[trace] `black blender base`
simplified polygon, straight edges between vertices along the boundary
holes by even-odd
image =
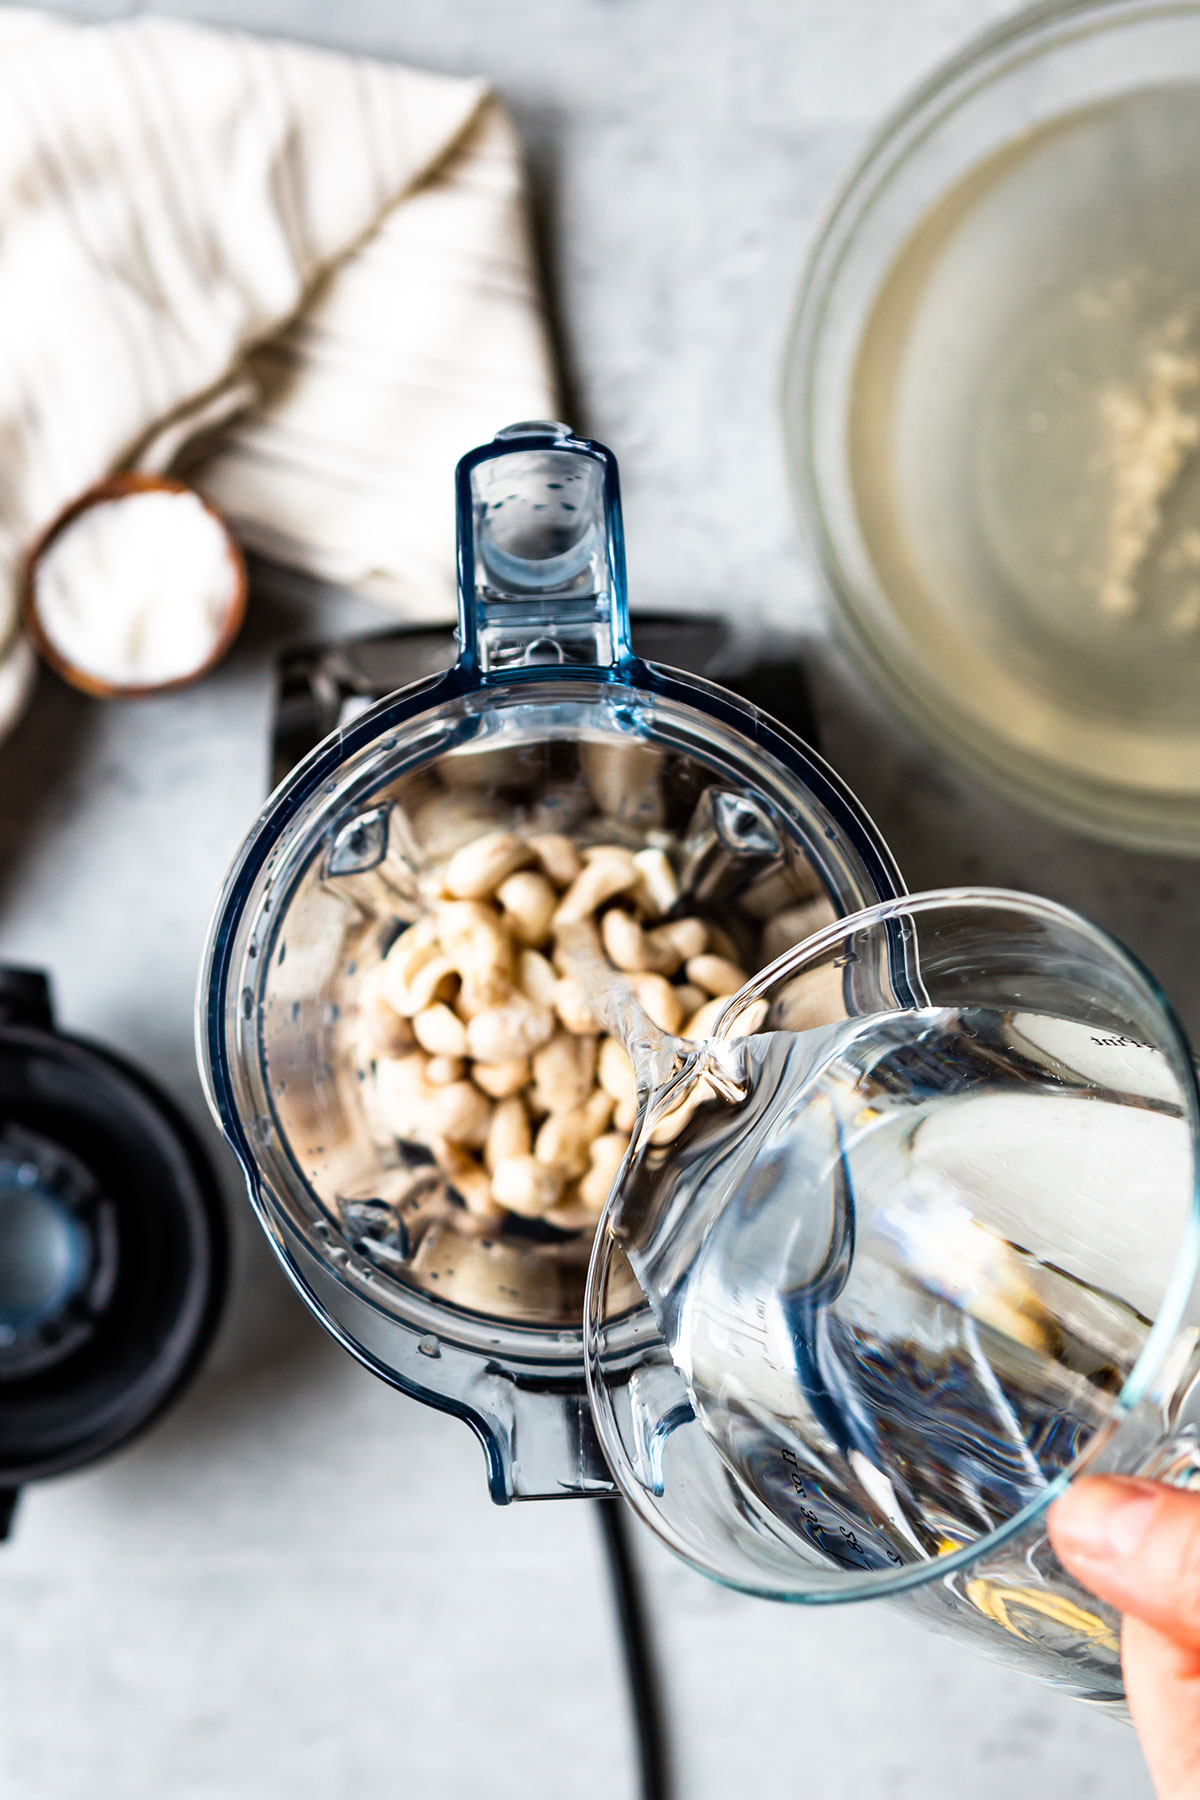
[[[124,1443],[162,1413],[194,1375],[214,1330],[227,1282],[226,1222],[215,1176],[192,1130],[165,1095],[118,1055],[55,1029],[49,983],[39,970],[0,968],[0,1539],[6,1534],[19,1488],[31,1481],[80,1467]]]
[[[415,626],[334,642],[303,646],[284,653],[279,660],[272,756],[272,786],[277,785],[313,747],[339,726],[391,692],[446,670],[456,660],[457,644],[452,627]],[[634,613],[630,619],[634,649],[646,660],[696,675],[732,690],[816,748],[816,723],[798,641],[774,638],[769,644],[743,640],[726,622],[714,616]]]

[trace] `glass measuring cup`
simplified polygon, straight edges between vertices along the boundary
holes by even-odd
[[[1195,1067],[1171,1006],[1138,963],[1096,927],[1045,900],[966,889],[892,900],[827,928],[734,996],[704,1047],[673,1046],[643,1027],[629,1033],[645,1096],[642,1118],[595,1241],[587,1298],[589,1393],[602,1446],[624,1494],[671,1548],[706,1574],[747,1592],[806,1604],[902,1595],[909,1609],[1031,1673],[1094,1701],[1120,1705],[1119,1619],[1061,1570],[1045,1535],[1044,1510],[1072,1473],[1085,1469],[1136,1472],[1183,1484],[1200,1478]]]
[[[616,462],[609,451],[549,422],[514,426],[464,458],[457,475],[461,652],[455,667],[347,720],[277,790],[243,846],[216,909],[199,988],[198,1051],[210,1103],[242,1166],[253,1203],[290,1278],[327,1328],[371,1369],[412,1396],[461,1416],[481,1437],[494,1499],[614,1491],[594,1435],[584,1385],[582,1315],[590,1235],[517,1218],[482,1238],[421,1147],[381,1141],[365,1103],[373,1048],[362,1041],[372,979],[395,934],[423,909],[422,884],[439,859],[489,829],[569,833],[579,842],[670,845],[690,894],[744,942],[753,967],[764,924],[819,897],[840,914],[902,890],[891,856],[864,811],[815,754],[752,707],[708,683],[641,661],[631,652]]]

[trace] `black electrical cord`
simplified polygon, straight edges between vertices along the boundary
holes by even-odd
[[[624,1502],[614,1497],[595,1502],[609,1569],[633,1717],[639,1764],[641,1800],[671,1800],[661,1682],[649,1635],[644,1598],[631,1547]]]

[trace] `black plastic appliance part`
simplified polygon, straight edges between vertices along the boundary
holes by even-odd
[[[173,1105],[147,1078],[109,1050],[55,1030],[48,979],[36,970],[0,967],[0,1538],[6,1534],[19,1488],[31,1481],[79,1467],[126,1442],[161,1413],[190,1381],[212,1336],[226,1288],[228,1253],[225,1216],[215,1176],[191,1128]]]
[[[415,681],[443,672],[457,655],[456,635],[450,626],[417,626],[293,649],[279,658],[272,763],[272,786],[277,785],[328,734],[383,697]],[[712,616],[632,612],[631,633],[635,651],[642,658],[718,682],[787,725],[808,744],[816,746],[816,722],[797,643],[783,634],[767,645],[742,638],[726,621]]]

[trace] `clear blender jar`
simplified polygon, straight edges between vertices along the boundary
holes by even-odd
[[[234,867],[213,927],[200,993],[200,1049],[211,1103],[242,1164],[253,1201],[289,1275],[323,1323],[366,1365],[408,1394],[465,1418],[483,1442],[494,1499],[622,1493],[663,1540],[700,1571],[744,1591],[804,1605],[885,1596],[1043,1680],[1120,1709],[1119,1620],[1060,1568],[1044,1531],[1048,1502],[1081,1469],[1133,1471],[1184,1485],[1200,1481],[1200,1092],[1188,1042],[1154,979],[1102,931],[1047,901],[982,889],[907,896],[872,824],[822,762],[764,715],[713,686],[640,661],[629,650],[615,465],[608,452],[553,425],[516,426],[460,464],[461,655],[453,670],[395,695],[321,744],[275,794]],[[595,1235],[525,1216],[482,1225],[424,1147],[373,1127],[360,1028],[375,974],[399,932],[425,914],[448,855],[498,828],[669,855],[684,908],[718,925],[753,976],[694,1039],[664,1033],[613,967],[559,925],[556,951],[588,960],[595,1014],[630,1053],[640,1090],[631,1143]]]
[[[591,1235],[516,1218],[483,1238],[454,1205],[408,1227],[387,1203],[388,1176],[408,1180],[402,1145],[385,1167],[366,1111],[355,1034],[358,1003],[396,933],[420,913],[422,879],[433,862],[485,830],[562,831],[581,841],[667,846],[691,892],[755,958],[762,924],[822,896],[840,917],[904,892],[891,855],[863,809],[821,759],[783,728],[723,689],[635,658],[630,647],[617,468],[612,453],[554,423],[516,425],[464,458],[457,473],[460,578],[459,661],[443,675],[398,692],[322,743],[275,792],[238,856],[216,910],[200,984],[198,1050],[210,1103],[241,1164],[253,1204],[288,1275],[323,1324],[364,1364],[410,1396],[462,1417],[481,1438],[494,1500],[616,1492],[586,1396],[583,1309]]]

